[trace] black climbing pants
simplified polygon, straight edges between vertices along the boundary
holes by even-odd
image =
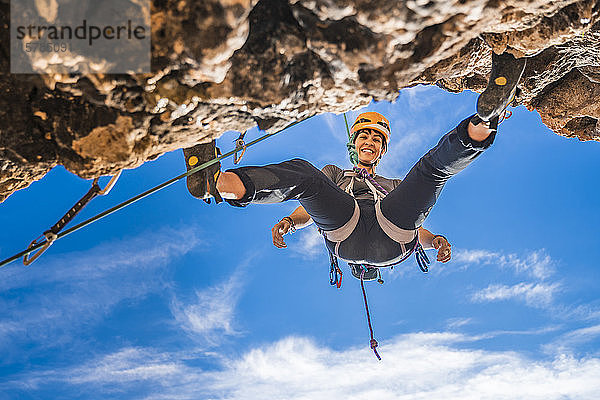
[[[360,211],[358,221],[351,234],[341,242],[326,240],[327,246],[338,256],[347,261],[381,266],[398,261],[414,244],[417,239],[416,230],[421,226],[437,199],[447,180],[465,168],[494,142],[495,131],[483,142],[477,142],[468,137],[467,128],[471,116],[461,122],[457,127],[442,137],[440,141],[416,163],[401,183],[377,204],[374,200],[360,200],[356,203],[352,196],[339,187],[318,169],[305,160],[295,159],[272,165],[242,167],[229,170],[239,176],[246,189],[244,198],[237,200],[227,200],[231,205],[243,207],[251,203],[276,203],[294,199],[299,201],[319,228],[327,233],[347,226],[350,219],[356,215],[356,205]]]

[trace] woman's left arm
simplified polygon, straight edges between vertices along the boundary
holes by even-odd
[[[444,263],[448,262],[451,258],[451,246],[447,239],[443,236],[439,235],[435,235],[426,229],[420,226],[419,231],[419,241],[423,248],[424,249],[438,249],[437,261]]]

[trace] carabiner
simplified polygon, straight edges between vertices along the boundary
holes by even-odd
[[[427,255],[419,242],[416,247],[415,256],[417,262],[419,267],[423,273],[427,273],[429,271],[428,266],[430,263],[430,261]]]
[[[37,240],[45,236],[46,243],[30,257],[31,253],[28,253],[23,256],[23,264],[28,267],[32,263],[46,251],[53,243],[57,239],[57,235],[51,231],[47,231],[41,235],[30,243],[28,249],[38,244]]]
[[[112,176],[110,180],[107,184],[103,190],[98,191],[98,195],[102,196],[108,194],[114,186],[119,178],[123,170],[119,170],[116,174]],[[99,178],[96,178],[93,183],[95,183],[94,184],[98,182]]]
[[[240,161],[244,154],[246,150],[246,145],[244,141],[244,137],[246,133],[246,131],[244,131],[235,141],[235,146],[234,160],[234,164],[237,165]],[[238,158],[238,151],[240,151],[241,149],[241,153]]]
[[[329,251],[330,261],[330,283],[333,287],[334,284],[338,289],[341,288],[343,274],[339,266],[337,258],[334,254]]]

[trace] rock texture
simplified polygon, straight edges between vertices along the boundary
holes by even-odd
[[[570,0],[241,0],[153,0],[151,11],[152,43],[152,73],[144,75],[9,75],[9,2],[0,0],[0,71],[0,200],[38,179],[59,163],[84,178],[113,173],[121,168],[133,168],[168,151],[217,137],[226,130],[242,131],[257,124],[262,129],[275,130],[299,119],[325,112],[338,113],[367,105],[372,100],[395,100],[400,89],[420,84],[434,84],[454,93],[467,89],[482,91],[488,79],[492,50],[530,57],[518,99],[531,110],[538,110],[545,125],[558,134],[583,140],[600,140],[600,1]]]

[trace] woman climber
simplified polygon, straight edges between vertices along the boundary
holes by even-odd
[[[525,68],[525,59],[518,59],[507,53],[492,56],[492,71],[486,90],[478,97],[476,114],[463,120],[416,163],[403,180],[386,178],[375,174],[375,168],[388,147],[391,136],[389,121],[380,113],[368,112],[359,115],[350,130],[348,147],[354,168],[346,171],[334,165],[327,165],[321,171],[305,160],[296,159],[259,167],[253,166],[231,169],[221,174],[219,163],[188,176],[188,188],[193,196],[207,200],[213,196],[218,203],[224,199],[233,206],[243,207],[251,203],[276,203],[294,199],[301,203],[292,214],[281,219],[272,229],[273,244],[280,249],[286,247],[283,235],[314,222],[324,236],[331,260],[330,283],[340,286],[341,280],[337,257],[347,261],[354,276],[360,279],[370,333],[370,346],[379,360],[378,343],[374,336],[363,280],[379,279],[381,283],[380,268],[400,263],[414,252],[422,270],[427,271],[428,258],[422,249],[437,248],[437,260],[445,263],[451,259],[451,245],[444,236],[433,234],[422,226],[448,179],[464,169],[493,144],[500,117],[515,97],[518,82]],[[188,170],[201,161],[208,161],[219,154],[214,142],[184,150]]]
[[[285,248],[284,235],[314,222],[324,235],[327,248],[334,255],[349,262],[355,276],[366,280],[375,278],[379,267],[392,265],[401,261],[418,247],[437,250],[437,261],[445,263],[451,259],[451,245],[444,236],[433,234],[422,226],[447,180],[465,168],[494,142],[499,117],[514,98],[518,82],[525,67],[524,59],[516,59],[506,52],[502,55],[493,55],[493,68],[487,88],[478,99],[477,114],[463,120],[418,161],[403,180],[386,178],[376,174],[374,170],[389,146],[391,134],[389,121],[382,115],[375,112],[361,113],[351,127],[349,149],[354,166],[353,170],[344,170],[334,165],[327,165],[321,171],[305,160],[295,159],[276,164],[235,168],[221,173],[219,163],[188,177],[188,188],[195,197],[206,199],[213,196],[218,203],[224,198],[231,205],[243,207],[251,203],[275,203],[295,199],[301,203],[292,214],[281,219],[272,229],[273,244],[279,248]],[[188,170],[200,160],[213,159],[218,151],[213,142],[184,150]]]

